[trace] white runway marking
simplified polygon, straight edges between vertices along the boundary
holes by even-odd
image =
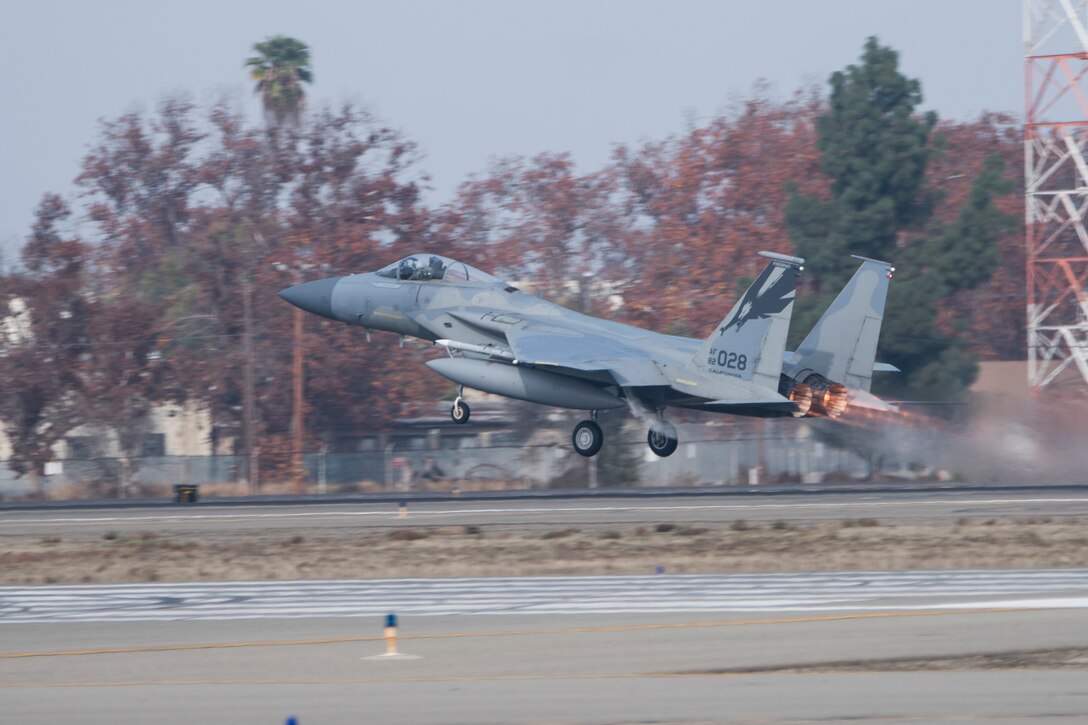
[[[830,503],[720,504],[637,506],[549,507],[430,509],[409,507],[410,517],[415,518],[467,515],[497,515],[520,514],[645,512],[660,511],[818,509],[845,509],[938,505],[949,505],[949,499],[932,500],[875,501]],[[0,518],[0,525],[46,525],[59,523],[86,524],[176,521],[233,521],[247,519],[282,519],[316,517],[394,517],[395,510],[391,503],[389,508],[351,511],[263,512],[113,516],[95,516],[35,518]],[[1047,503],[1087,503],[1088,498],[1024,498],[1020,499],[967,499],[955,501],[959,506],[1002,506]]]
[[[372,617],[394,612],[402,616],[509,614],[674,613],[692,612],[879,611],[992,607],[1045,608],[1088,608],[1088,569],[1050,570],[813,573],[793,574],[437,579],[241,582],[173,584],[0,587],[0,623],[97,622],[339,617]]]

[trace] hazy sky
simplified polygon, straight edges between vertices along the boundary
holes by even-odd
[[[312,102],[360,100],[422,147],[424,168],[432,177],[431,203],[443,202],[469,173],[483,170],[493,156],[568,150],[585,171],[604,163],[614,143],[658,139],[684,129],[689,119],[706,119],[750,94],[753,84],[764,78],[780,97],[805,84],[825,84],[830,73],[856,61],[869,34],[900,51],[903,72],[922,81],[926,107],[945,118],[968,119],[987,109],[1023,114],[1023,60],[1019,0],[777,0],[764,2],[611,0],[334,2],[317,0],[187,0],[178,4],[125,0],[5,2],[0,34],[0,244],[9,256],[27,235],[35,205],[46,190],[71,196],[81,157],[97,136],[97,120],[152,107],[166,95],[184,90],[203,103],[225,93],[243,100],[256,115],[259,106],[242,65],[254,42],[282,32],[310,45],[315,82],[310,91]]]

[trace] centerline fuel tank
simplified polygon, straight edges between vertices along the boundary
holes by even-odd
[[[606,389],[585,381],[533,368],[518,366],[506,363],[467,358],[440,358],[426,363],[431,369],[450,380],[464,386],[490,393],[552,406],[584,410],[603,410],[625,407],[624,401]]]

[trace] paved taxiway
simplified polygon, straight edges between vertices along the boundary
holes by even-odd
[[[138,508],[0,510],[0,534],[41,534],[55,532],[98,534],[117,529],[145,529],[165,533],[188,531],[256,530],[339,527],[386,527],[400,525],[497,525],[519,527],[570,525],[633,525],[662,522],[720,524],[742,519],[754,521],[816,521],[874,517],[888,523],[928,520],[954,521],[962,518],[1065,517],[1088,517],[1088,489],[1082,487],[997,490],[953,487],[906,491],[891,489],[826,493],[802,493],[750,491],[719,496],[586,499],[547,498],[507,500],[478,499],[408,502],[408,518],[396,518],[397,502],[236,505],[201,504],[193,506]]]
[[[1046,571],[869,573],[698,577],[599,577],[556,580],[427,580],[80,587],[5,588],[0,599],[21,615],[0,626],[0,691],[5,721],[38,723],[201,722],[277,723],[294,714],[303,723],[441,723],[794,722],[919,723],[923,722],[1082,723],[1088,718],[1088,572],[1081,570]],[[381,653],[382,599],[402,612],[400,650],[415,659],[372,658]],[[1072,649],[1079,652],[1035,668],[1016,667],[1016,654]],[[293,592],[314,609],[286,619],[267,607]],[[322,605],[347,599],[360,605],[328,617]],[[689,605],[687,611],[642,610],[648,601]],[[1005,669],[987,669],[977,658],[1005,654]],[[911,671],[935,658],[953,658],[935,671]],[[973,663],[955,658],[975,654]]]

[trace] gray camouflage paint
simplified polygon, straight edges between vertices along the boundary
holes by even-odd
[[[493,346],[503,357],[463,351],[456,359],[465,363],[432,362],[431,368],[462,384],[487,390],[489,379],[500,380],[501,394],[547,404],[590,410],[621,406],[623,397],[652,410],[672,406],[754,415],[788,415],[795,407],[778,392],[779,375],[788,368],[815,370],[836,381],[836,370],[868,387],[887,287],[880,263],[867,261],[793,357],[785,364],[785,344],[802,259],[766,254],[772,261],[706,341],[673,336],[585,315],[524,293],[482,273],[478,279],[402,279],[370,273],[307,282],[282,291],[279,296],[305,310],[346,323],[431,341],[450,340],[457,344]],[[868,378],[860,368],[868,358]],[[437,255],[413,255],[424,260]]]
[[[798,347],[785,372],[794,377],[802,377],[805,370],[811,370],[853,389],[870,391],[877,347],[890,280],[895,268],[885,262],[858,257],[862,264],[822,317]]]

